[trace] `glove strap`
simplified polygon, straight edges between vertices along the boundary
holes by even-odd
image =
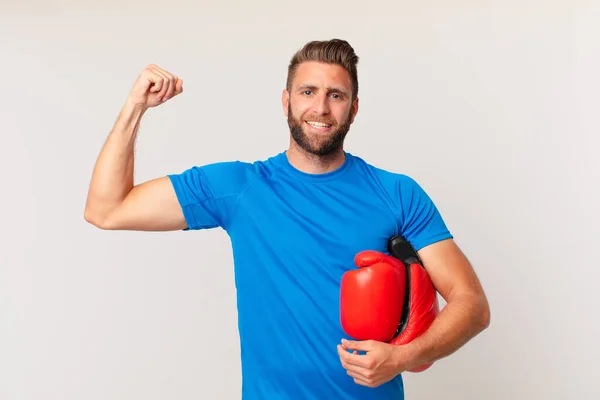
[[[410,284],[411,280],[411,270],[410,265],[416,263],[422,266],[422,262],[417,253],[410,243],[400,234],[389,239],[388,244],[388,252],[394,257],[400,260],[405,265],[406,277],[406,286],[403,310],[400,322],[396,331],[394,338],[403,332],[408,322],[408,318],[410,311],[410,298],[411,288]]]

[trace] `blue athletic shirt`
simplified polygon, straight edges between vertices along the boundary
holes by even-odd
[[[434,203],[416,181],[405,175],[382,170],[347,152],[342,166],[332,172],[321,174],[306,174],[290,165],[285,151],[265,160],[253,162],[227,161],[193,167],[181,173],[169,175],[190,231],[221,227],[227,232],[232,244],[241,353],[242,395],[243,400],[288,399],[298,400],[381,399],[403,400],[404,389],[401,375],[375,389],[356,384],[341,365],[336,347],[346,336],[341,327],[339,312],[340,281],[344,272],[354,268],[354,257],[360,250],[371,249],[387,253],[388,238],[401,233],[417,250],[432,243],[452,237]]]

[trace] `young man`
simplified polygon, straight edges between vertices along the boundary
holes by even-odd
[[[234,253],[244,399],[403,399],[402,372],[450,355],[488,326],[490,317],[486,297],[472,267],[454,241],[434,203],[414,180],[403,174],[384,171],[343,150],[344,139],[358,111],[357,55],[345,40],[308,42],[291,60],[281,103],[290,128],[290,148],[266,160],[253,162],[223,162],[193,167],[179,174],[169,175],[136,185],[133,181],[134,145],[139,123],[144,113],[183,92],[182,79],[152,64],[145,69],[135,84],[94,168],[85,213],[85,219],[101,229],[162,231],[224,228],[231,239]],[[348,340],[340,325],[339,302],[341,276],[354,267],[354,255],[365,249],[386,252],[388,239],[400,233],[416,248],[434,285],[447,304],[424,335],[401,347],[381,342]]]

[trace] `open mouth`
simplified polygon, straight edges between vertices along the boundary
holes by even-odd
[[[329,130],[332,126],[333,125],[325,123],[313,121],[305,121],[309,126],[318,131],[325,131]]]

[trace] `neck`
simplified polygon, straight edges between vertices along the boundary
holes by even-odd
[[[344,150],[340,148],[337,152],[322,156],[310,153],[301,148],[292,141],[292,142],[289,148],[286,152],[287,157],[290,164],[300,171],[311,174],[321,174],[333,171],[342,166],[345,160]]]

